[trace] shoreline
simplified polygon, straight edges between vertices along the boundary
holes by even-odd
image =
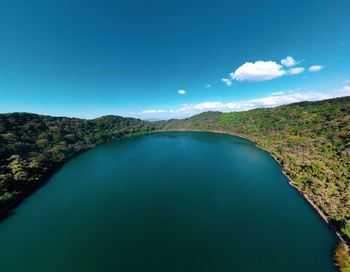
[[[28,197],[46,184],[52,176],[58,172],[65,164],[81,154],[100,145],[109,143],[114,141],[107,141],[100,144],[88,147],[78,151],[71,156],[59,162],[57,162],[45,173],[43,173],[39,180],[32,184],[28,184],[26,188],[17,196],[15,198],[11,199],[4,203],[0,203],[0,222],[4,220],[8,217],[12,215],[15,208],[17,207]],[[159,132],[161,131],[153,131],[146,133],[138,133],[131,135],[126,135],[122,137],[115,140],[116,141],[130,137],[150,134]]]
[[[262,147],[256,145],[258,144],[253,140],[245,136],[231,132],[222,131],[218,130],[196,130],[192,129],[190,130],[180,129],[178,130],[164,130],[164,132],[172,132],[180,131],[180,132],[184,131],[191,132],[208,132],[212,133],[225,134],[242,138],[250,141],[254,143],[256,147],[269,153],[270,156],[277,162],[280,167],[283,174],[287,179],[289,185],[297,190],[300,195],[304,198],[318,214],[323,220],[330,228],[333,232],[334,231],[340,243],[342,243],[346,248],[349,253],[349,247],[345,240],[342,236],[340,232],[332,225],[326,216],[321,210],[307,195],[302,192],[300,188],[295,185],[292,180],[286,173],[283,166],[278,160],[278,158],[268,150]]]
[[[347,243],[340,233],[330,222],[324,213],[320,209],[307,195],[302,192],[300,188],[295,185],[292,180],[285,172],[284,168],[278,160],[276,156],[266,149],[257,145],[255,141],[243,135],[236,133],[224,131],[216,130],[206,130],[184,129],[172,129],[168,130],[157,130],[146,133],[142,133],[133,135],[128,135],[116,140],[119,140],[133,136],[137,136],[157,133],[162,132],[207,132],[212,133],[225,134],[242,138],[248,140],[253,143],[256,147],[269,153],[270,156],[277,162],[281,169],[282,173],[287,179],[290,186],[296,189],[303,198],[318,214],[328,226],[335,233],[337,237],[339,242],[343,244],[349,253],[349,247]],[[44,174],[40,180],[37,184],[31,186],[17,198],[10,201],[0,208],[0,222],[6,218],[12,215],[12,211],[19,205],[29,196],[37,190],[46,184],[51,177],[64,166],[65,163],[76,157],[82,153],[87,151],[97,146],[93,146],[84,150],[79,151],[71,157],[59,163],[52,168],[48,173]],[[102,144],[109,143],[107,142]]]

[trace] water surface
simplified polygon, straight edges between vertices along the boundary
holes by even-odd
[[[0,271],[54,271],[138,271],[180,271],[295,272],[329,272],[336,271],[333,265],[332,252],[336,242],[335,236],[328,227],[297,192],[287,182],[279,166],[268,153],[257,148],[249,141],[230,135],[194,132],[172,132],[134,137],[103,145],[88,151],[71,160],[41,188],[23,202],[12,215],[0,223]]]

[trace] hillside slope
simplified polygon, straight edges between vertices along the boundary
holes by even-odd
[[[152,132],[163,122],[149,122],[131,118],[125,118],[117,116],[106,116],[92,120],[86,120],[74,118],[54,117],[25,113],[0,114],[0,211],[6,211],[8,207],[15,203],[40,185],[54,171],[65,162],[83,151],[102,143],[113,141],[119,138],[137,134]]]
[[[312,102],[303,102],[272,108],[261,108],[243,112],[222,113],[218,112],[207,112],[182,120],[169,120],[164,129],[169,130],[198,130],[227,132],[247,138],[257,143],[258,147],[268,150],[281,164],[285,172],[291,179],[293,184],[299,188],[325,215],[334,227],[341,232],[350,241],[350,194],[349,190],[350,126],[350,97],[343,97],[334,99]]]

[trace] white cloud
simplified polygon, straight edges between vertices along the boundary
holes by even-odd
[[[289,67],[293,66],[297,63],[292,57],[288,56],[286,58],[281,60],[281,62],[284,66]]]
[[[207,101],[202,103],[192,104],[185,104],[177,109],[165,110],[147,110],[137,113],[132,113],[133,116],[141,116],[144,118],[148,116],[154,118],[154,117],[166,119],[169,118],[184,118],[206,111],[220,111],[225,112],[249,110],[254,108],[263,107],[273,107],[281,105],[303,101],[314,101],[350,95],[350,86],[346,85],[340,89],[332,91],[327,94],[320,92],[313,91],[307,92],[301,92],[293,90],[282,92],[275,92],[265,97],[247,100],[234,101],[226,103],[218,101]]]
[[[350,86],[344,86],[342,90],[347,93],[349,93],[350,91]]]
[[[272,95],[281,95],[285,93],[281,91],[277,92],[274,92],[270,94]]]
[[[211,87],[211,84],[208,84],[204,87],[209,88]]]
[[[311,92],[307,93],[294,93],[285,95],[275,96],[271,96],[263,98],[250,100],[250,102],[254,103],[255,106],[277,106],[279,105],[293,103],[308,100],[306,101],[320,100],[329,98],[329,96],[325,94],[317,92]]]
[[[222,78],[221,81],[223,81],[227,86],[231,86],[232,84],[232,80],[227,78]]]
[[[221,102],[217,102],[217,101],[215,102],[208,102],[200,103],[195,105],[191,105],[192,108],[196,110],[202,110],[209,109],[207,110],[214,109],[218,109],[223,107]]]
[[[294,67],[296,68],[292,68],[287,71],[289,74],[298,74],[303,72],[306,70],[302,67]]]
[[[146,110],[142,111],[142,114],[150,114],[161,113],[165,113],[168,111],[164,110],[157,110],[151,109],[153,110]]]
[[[323,66],[319,65],[313,65],[315,66],[311,66],[308,70],[311,72],[316,72],[321,70],[322,68],[323,70]]]
[[[286,74],[286,71],[284,71],[282,66],[273,61],[256,61],[255,63],[247,62],[238,68],[237,68],[235,72],[230,74],[232,79],[239,81],[251,81],[249,82],[257,81],[261,81],[270,80],[274,78],[279,77]],[[227,82],[222,79],[228,86]]]
[[[259,107],[271,107],[308,100],[308,101],[312,101],[325,99],[333,97],[323,93],[318,92],[296,93],[285,94],[284,92],[277,92],[272,95],[266,97],[255,99],[238,101],[234,102],[225,103],[218,101],[211,101],[195,104],[189,104],[179,108],[171,111],[174,115],[179,117],[179,118],[196,114],[206,111],[221,111],[225,112],[234,111],[240,111],[247,110]]]
[[[350,94],[350,86],[344,86],[344,87],[340,89],[335,91],[336,96],[349,96]]]
[[[179,94],[183,95],[187,93],[186,92],[185,90],[179,90],[178,93]]]

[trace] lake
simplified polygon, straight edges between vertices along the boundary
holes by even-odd
[[[336,244],[336,236],[311,207],[288,182],[277,162],[266,152],[255,147],[252,142],[230,135],[200,132],[167,132],[128,138],[91,149],[68,162],[42,187],[22,202],[9,217],[0,222],[0,271],[46,271],[136,271],[179,271],[296,272],[329,272],[336,271],[332,258],[332,252]]]

